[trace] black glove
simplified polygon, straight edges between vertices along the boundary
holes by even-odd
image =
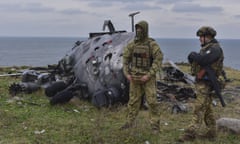
[[[198,54],[196,52],[192,52],[188,55],[188,59],[189,63],[192,63],[194,61],[194,57],[195,59]]]

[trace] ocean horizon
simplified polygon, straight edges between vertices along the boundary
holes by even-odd
[[[68,37],[0,37],[0,67],[21,66],[46,66],[52,64],[57,64],[59,60],[64,57],[64,55],[74,47],[76,41],[86,40],[88,38]],[[174,62],[187,62],[187,57],[190,52],[194,51],[198,52],[200,49],[200,43],[198,39],[182,38],[157,38],[155,39],[160,46],[161,49],[164,54],[164,60],[171,60]],[[240,39],[217,39],[222,47],[224,52],[225,59],[224,60],[224,66],[229,67],[240,70],[239,56],[238,55],[240,51],[238,47],[240,44]]]

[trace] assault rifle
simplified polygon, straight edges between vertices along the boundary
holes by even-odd
[[[214,72],[211,67],[207,66],[209,67],[205,67],[204,70],[206,71],[208,78],[212,85],[216,95],[217,95],[221,103],[222,107],[225,107],[226,105],[223,99],[221,94],[221,90],[218,82]]]

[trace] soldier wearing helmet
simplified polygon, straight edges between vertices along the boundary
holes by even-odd
[[[206,127],[204,134],[200,134],[201,138],[214,139],[216,138],[216,124],[214,114],[212,108],[212,101],[216,94],[218,87],[218,82],[222,80],[221,74],[223,70],[223,64],[224,56],[223,51],[219,43],[215,38],[216,34],[217,34],[215,30],[211,27],[203,26],[195,33],[199,38],[200,44],[201,42],[201,47],[200,52],[191,52],[188,56],[188,60],[191,65],[191,71],[194,76],[196,76],[196,82],[195,86],[197,97],[195,102],[194,107],[193,117],[191,123],[184,133],[178,140],[184,142],[182,141],[194,140],[199,134],[198,134],[201,124],[204,123]]]
[[[124,48],[123,57],[123,70],[124,74],[130,83],[128,110],[127,120],[125,124],[120,129],[125,129],[133,126],[133,122],[138,114],[143,96],[145,95],[149,108],[150,124],[154,132],[154,133],[159,132],[159,112],[157,104],[156,89],[156,74],[161,66],[163,58],[163,55],[158,45],[155,40],[149,38],[148,33],[148,23],[145,21],[141,21],[135,25],[136,33],[135,39]]]
[[[204,26],[200,28],[196,33],[197,36],[204,36],[208,35],[213,37],[213,39],[216,35],[217,34],[215,30],[211,27],[207,26]]]

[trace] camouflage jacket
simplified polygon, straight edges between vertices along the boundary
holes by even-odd
[[[197,56],[193,62],[191,66],[191,70],[193,75],[197,75],[202,68],[209,66],[214,70],[216,76],[218,77],[222,73],[223,69],[223,64],[224,56],[223,51],[218,42],[216,41],[218,40],[213,39],[213,40],[203,46],[202,47],[200,51]]]
[[[141,22],[136,25],[140,25],[144,30],[144,39],[140,40],[136,39],[130,43],[124,48],[123,55],[123,71],[126,77],[128,74],[137,76],[140,75],[148,75],[152,77],[154,76],[155,78],[157,72],[161,67],[162,62],[163,58],[163,53],[162,53],[160,48],[156,41],[148,37],[148,24],[144,21]]]

